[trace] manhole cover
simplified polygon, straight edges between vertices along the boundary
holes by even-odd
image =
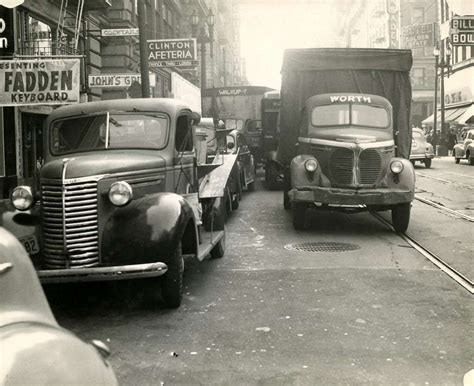
[[[307,243],[303,243],[287,244],[284,248],[290,251],[320,252],[338,252],[351,251],[360,249],[360,245],[346,243],[334,242],[311,242]]]

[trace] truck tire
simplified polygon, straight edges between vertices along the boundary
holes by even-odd
[[[215,259],[221,258],[224,256],[225,250],[225,232],[224,235],[219,241],[213,248],[210,253],[212,258]]]
[[[210,205],[206,211],[203,215],[203,221],[204,227],[206,231],[210,231],[223,230],[225,222],[225,209],[221,203],[217,208],[215,205]]]
[[[251,192],[255,191],[255,179],[247,185],[247,190],[249,191],[253,191]]]
[[[392,207],[391,218],[392,216],[392,224],[394,228],[397,233],[404,233],[407,229],[409,224],[411,208],[411,203],[402,203],[404,204],[399,204]]]
[[[266,164],[265,173],[265,181],[268,189],[271,190],[276,190],[277,188],[277,182],[279,174],[278,171],[277,167],[274,162],[269,162]]]
[[[306,223],[306,213],[307,209],[305,205],[300,203],[294,203],[292,208],[293,224],[295,230],[302,230],[306,229],[307,224]]]
[[[232,198],[231,204],[232,210],[237,210],[239,207],[239,203],[240,199],[238,195],[235,195],[233,200]]]
[[[428,158],[424,160],[424,163],[426,168],[430,168],[432,163],[432,160]]]
[[[184,262],[182,255],[182,251],[181,242],[179,242],[177,247],[170,257],[168,264],[168,270],[164,276],[162,283],[162,295],[165,305],[169,308],[178,308],[181,304],[183,293],[183,284]]]
[[[288,191],[284,190],[283,193],[283,205],[285,210],[289,210],[291,206],[290,203],[288,193]]]

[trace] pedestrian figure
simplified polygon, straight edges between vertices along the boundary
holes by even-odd
[[[454,146],[457,142],[457,137],[454,129],[451,129],[449,133],[448,134],[447,143],[449,155],[453,155],[453,151]]]

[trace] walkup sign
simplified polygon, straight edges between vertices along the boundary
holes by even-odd
[[[79,59],[62,59],[48,60],[0,60],[0,92],[0,106],[9,106],[32,105],[38,104],[45,105],[53,105],[79,103],[80,69],[80,63]]]
[[[197,67],[197,43],[195,38],[191,38],[189,39],[173,39],[151,40],[147,40],[148,48],[148,60],[150,68],[163,67]]]

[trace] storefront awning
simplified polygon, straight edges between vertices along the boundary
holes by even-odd
[[[468,106],[457,107],[445,109],[445,123],[455,122],[458,123],[463,124],[466,122],[460,122],[460,117],[464,115],[468,110],[472,108],[472,105]],[[434,114],[433,114],[421,122],[424,125],[433,125],[434,121]],[[439,110],[437,113],[437,122],[440,123],[441,117],[441,113]],[[471,116],[468,116],[467,119],[471,118]]]
[[[468,107],[466,111],[458,117],[457,122],[460,124],[465,124],[474,123],[474,104],[472,104],[472,105]]]

